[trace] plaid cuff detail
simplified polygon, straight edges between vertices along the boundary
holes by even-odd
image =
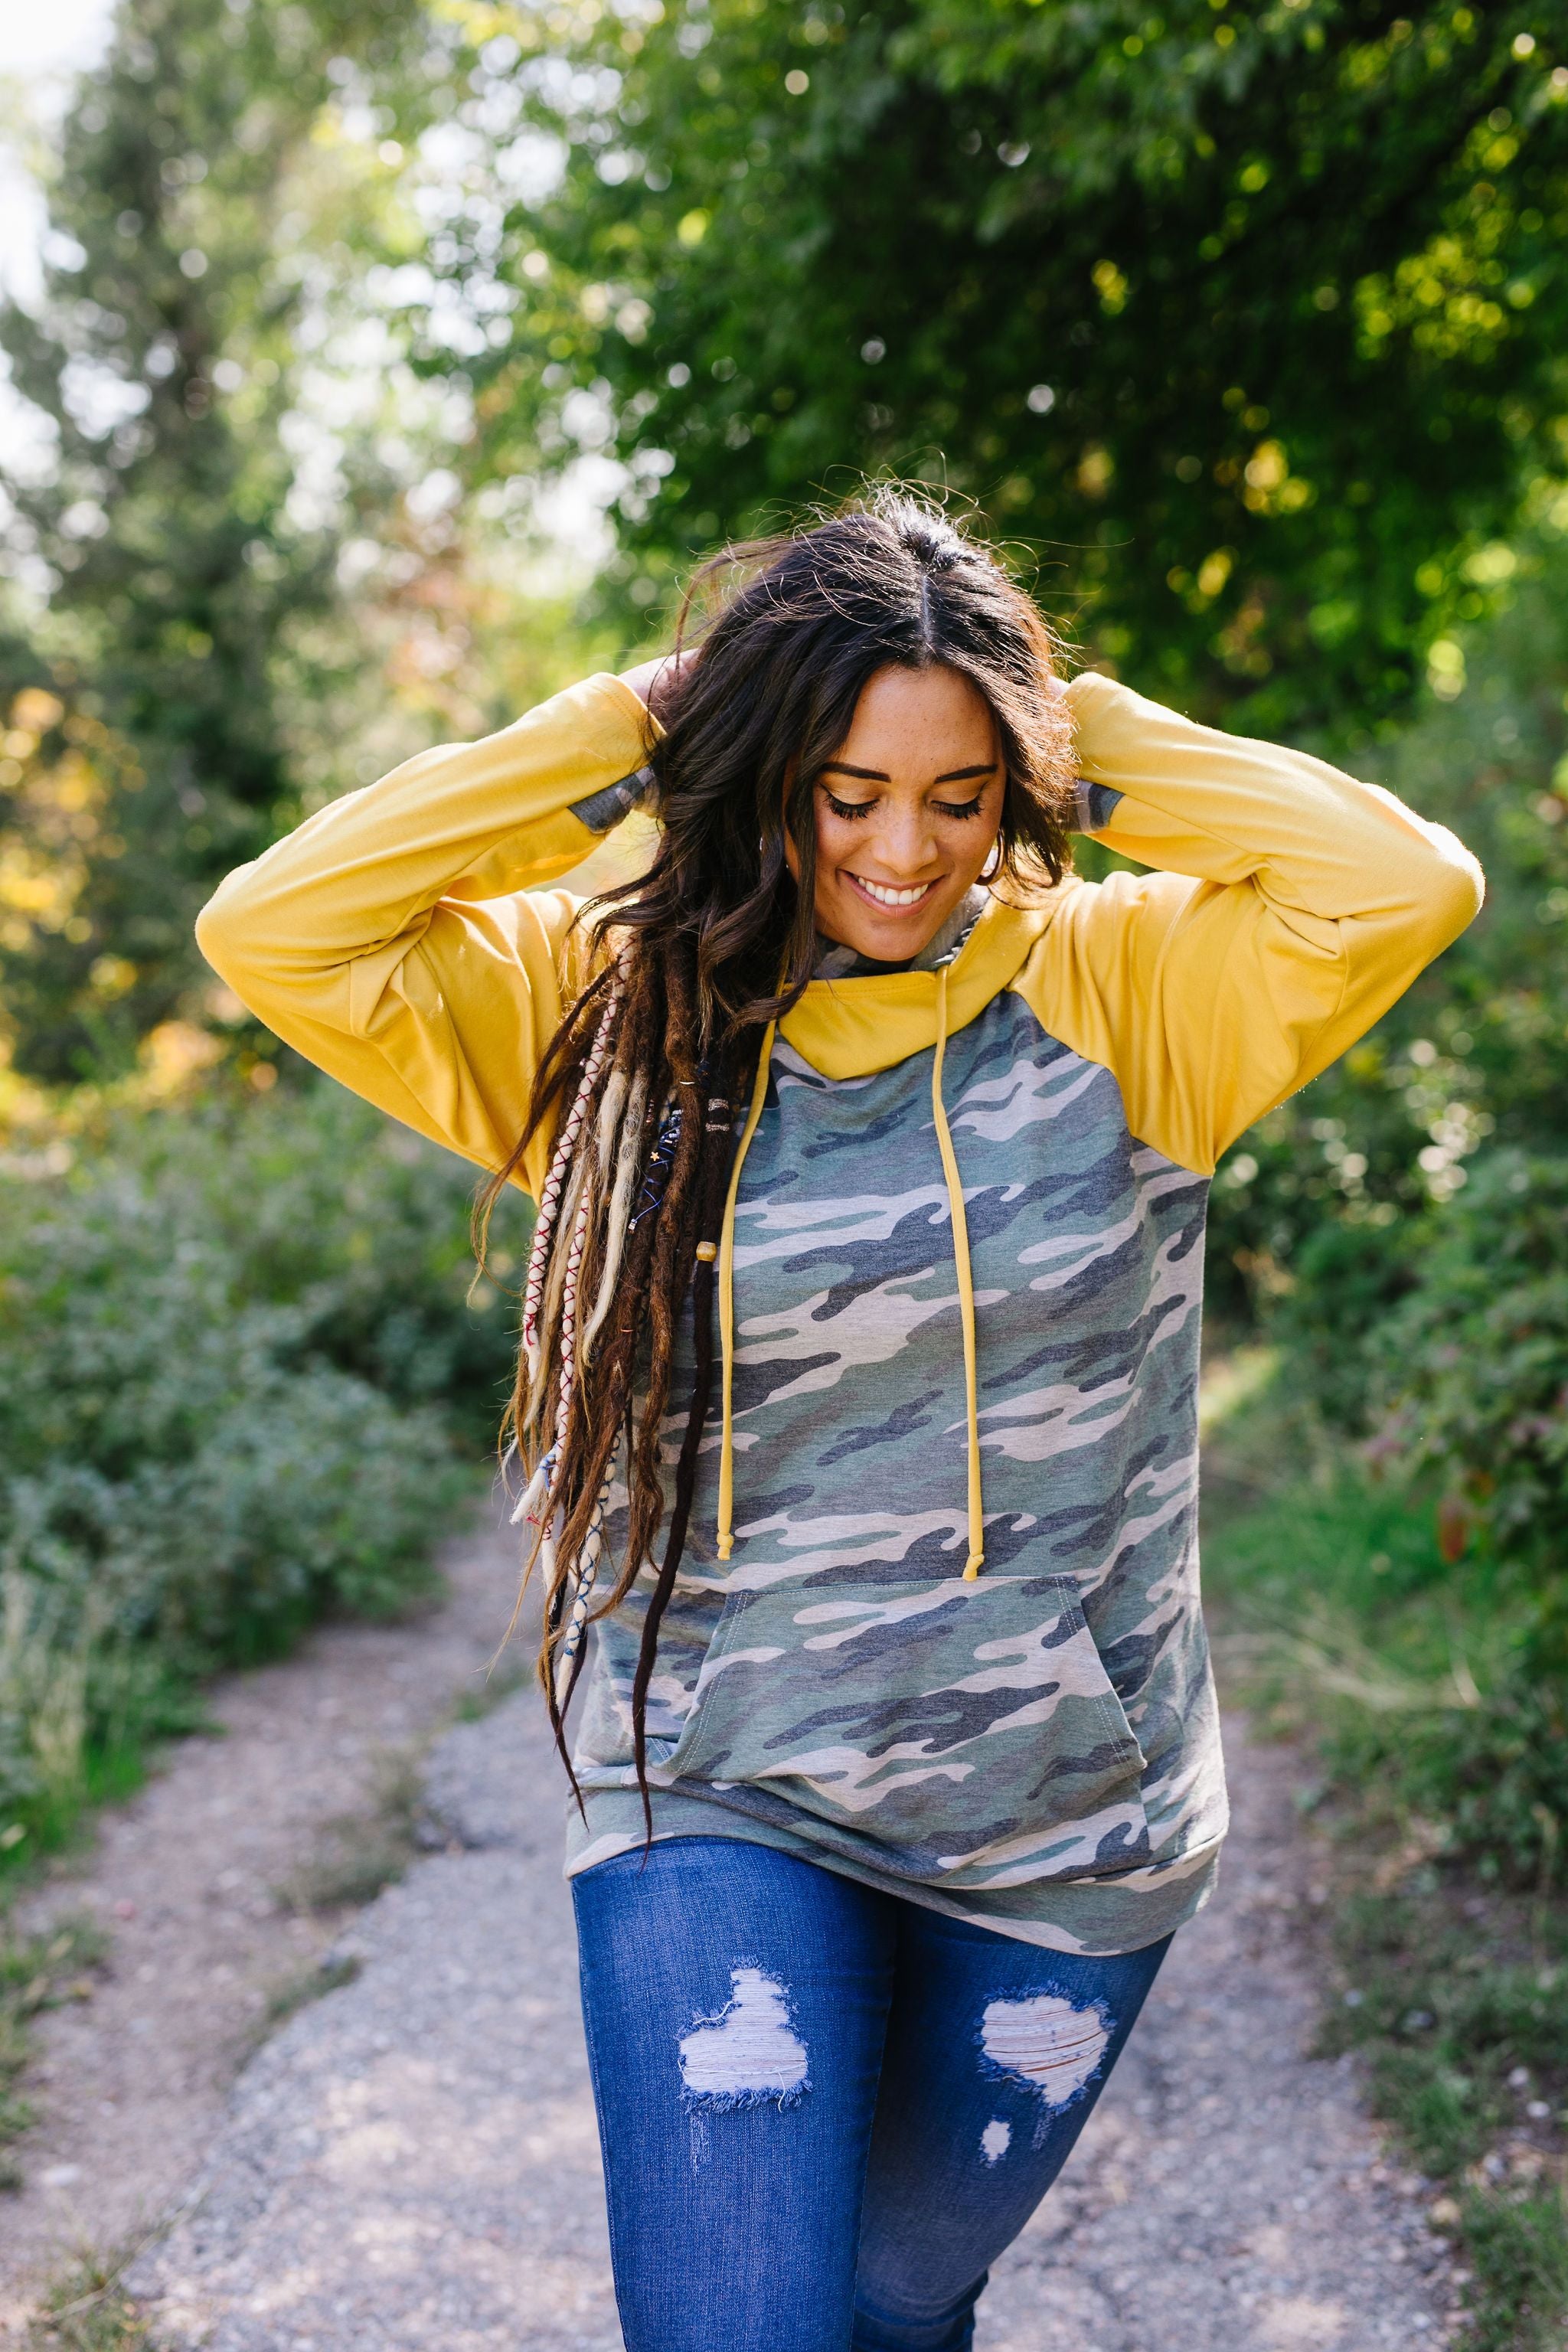
[[[1124,795],[1114,788],[1079,777],[1076,782],[1076,828],[1084,834],[1092,835],[1103,829],[1110,821],[1116,808]]]
[[[654,771],[647,764],[626,776],[571,805],[571,813],[591,831],[601,835],[608,833],[636,807],[654,782]]]

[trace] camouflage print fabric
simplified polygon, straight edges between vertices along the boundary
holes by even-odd
[[[662,1629],[647,1725],[656,1836],[719,1832],[763,1840],[904,1895],[1062,1950],[1111,1953],[1155,1941],[1199,1906],[1210,1889],[1226,1820],[1215,1705],[1198,1602],[1196,1389],[1206,1182],[1129,1136],[1116,1078],[1046,1035],[1021,996],[1007,990],[948,1042],[944,1092],[969,1219],[977,1323],[987,1556],[978,1580],[964,1583],[966,1429],[958,1296],[948,1202],[931,1112],[929,1052],[868,1076],[831,1082],[779,1043],[736,1217],[735,1549],[728,1564],[714,1558],[718,1417],[707,1433],[685,1565]],[[569,1870],[642,1842],[642,1811],[630,1765],[629,1692],[648,1578],[600,1629],[576,1751],[587,1821],[573,1813]]]

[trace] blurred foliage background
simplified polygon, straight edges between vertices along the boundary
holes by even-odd
[[[0,652],[0,1852],[26,1853],[188,1710],[201,1673],[276,1649],[322,1607],[391,1608],[417,1590],[464,1458],[483,1454],[506,1364],[507,1302],[465,1297],[467,1177],[312,1081],[200,968],[189,925],[214,879],[315,806],[435,739],[477,733],[665,631],[694,556],[896,469],[979,511],[1079,657],[1225,727],[1287,736],[1389,784],[1479,850],[1491,887],[1481,920],[1356,1051],[1238,1145],[1216,1181],[1209,1286],[1222,1403],[1213,1574],[1330,1740],[1331,1782],[1402,1805],[1434,1867],[1551,1895],[1568,1799],[1568,41],[1553,11],[1477,0],[119,0],[109,47],[53,131],[9,117],[47,193],[39,278],[5,302]]]

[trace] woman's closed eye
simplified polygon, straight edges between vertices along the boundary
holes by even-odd
[[[852,821],[868,816],[877,805],[875,800],[854,803],[842,800],[825,785],[824,792],[832,814],[840,820]],[[967,820],[981,814],[984,794],[977,794],[963,803],[934,802],[931,803],[933,813],[945,818]]]

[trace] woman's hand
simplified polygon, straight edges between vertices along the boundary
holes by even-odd
[[[680,680],[699,657],[696,650],[687,650],[654,657],[620,675],[623,682],[632,688],[661,726],[667,724],[679,691]]]

